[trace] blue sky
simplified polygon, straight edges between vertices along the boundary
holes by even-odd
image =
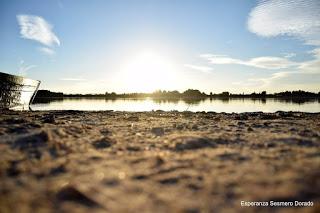
[[[112,0],[94,0],[90,1],[80,0],[54,0],[50,1],[32,0],[5,0],[0,2],[0,71],[9,73],[22,75],[43,81],[40,88],[69,93],[102,93],[106,91],[127,92],[148,92],[158,89],[176,89],[182,91],[188,88],[195,88],[207,92],[217,92],[228,91],[241,93],[266,90],[272,92],[287,90],[301,89],[318,92],[320,79],[320,2],[316,0],[298,0],[294,1],[274,0],[255,1],[239,0]]]

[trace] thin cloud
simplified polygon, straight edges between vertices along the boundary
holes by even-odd
[[[273,73],[270,77],[249,79],[250,82],[254,81],[262,83],[262,86],[269,86],[277,82],[283,85],[290,82],[291,86],[293,78],[296,82],[300,82],[299,86],[307,85],[306,81],[312,82],[320,78],[320,49],[317,47],[320,46],[320,0],[297,0],[293,1],[281,0],[260,0],[259,4],[250,12],[247,24],[248,24],[248,30],[262,37],[273,37],[287,35],[303,40],[307,44],[316,46],[316,48],[310,53],[313,54],[313,59],[302,62],[293,62],[293,64],[292,71],[284,71]],[[280,64],[284,65],[293,61],[288,60],[296,55],[293,53],[289,53],[284,56],[285,60],[279,60]]]
[[[308,61],[300,62],[296,68],[290,71],[284,71],[276,72],[272,74],[268,77],[262,78],[253,78],[246,80],[248,81],[240,82],[235,82],[232,84],[245,86],[252,85],[254,81],[255,82],[262,87],[269,87],[277,82],[284,83],[288,83],[288,79],[291,78],[291,79],[295,79],[295,81],[299,81],[306,85],[306,81],[310,82],[319,81],[320,79],[320,48],[317,48],[310,53],[313,54],[313,59]]]
[[[200,54],[200,57],[204,58],[219,57],[227,57],[227,55],[221,54]]]
[[[292,72],[288,72],[282,71],[284,72],[278,72],[271,74],[271,76],[267,78],[252,78],[247,80],[252,81],[260,82],[258,81],[264,82],[264,85],[261,86],[266,86],[268,85],[275,80],[287,77],[292,74],[296,73],[298,72],[290,71]]]
[[[55,51],[52,49],[45,47],[40,47],[39,50],[40,51],[43,53],[47,54],[48,55],[55,55]]]
[[[282,69],[291,67],[297,65],[297,63],[293,61],[288,60],[287,58],[275,57],[268,56],[260,57],[253,58],[248,60],[244,60],[233,58],[227,56],[219,55],[208,54],[204,54],[200,56],[206,59],[212,64],[221,64],[219,65],[226,64],[236,64],[249,66],[266,69]]]
[[[24,60],[21,60],[19,66],[18,74],[24,76],[28,75],[27,74],[27,70],[28,71],[38,66],[36,65],[29,65],[25,64]]]
[[[29,15],[17,15],[17,20],[20,27],[20,33],[22,38],[33,40],[39,42],[44,45],[51,47],[55,45],[61,46],[60,45],[60,41],[57,36],[56,36],[52,30],[53,28],[45,19],[39,16]]]
[[[269,56],[265,57],[260,57],[254,58],[245,63],[245,65],[252,66],[260,68],[269,69],[283,69],[298,65],[296,64],[298,63],[289,60],[285,58],[277,57],[272,57]]]
[[[213,68],[205,66],[200,66],[188,64],[184,64],[184,67],[191,68],[191,69],[206,73],[211,73],[210,71],[214,70],[213,69]]]
[[[271,37],[284,35],[293,36],[299,38],[303,40],[308,44],[313,45],[320,45],[320,0],[297,0],[293,1],[283,0],[260,0],[259,4],[250,12],[247,25],[249,30],[250,31],[260,36],[267,37]]]
[[[285,53],[283,54],[285,58],[291,58],[296,56],[296,54],[294,53]]]
[[[264,89],[269,87],[277,81],[280,81],[294,74],[300,73],[296,71],[279,71],[281,72],[276,72],[271,74],[269,77],[259,78],[250,78],[245,81],[242,81],[232,82],[233,85],[240,86],[253,87],[257,88]]]
[[[308,61],[302,62],[298,67],[301,72],[306,73],[320,73],[320,48],[316,48],[318,49],[314,49],[311,53],[313,54],[313,59]]]
[[[200,55],[213,64],[238,64],[266,69],[272,69],[274,70],[291,68],[288,70],[275,72],[266,77],[251,78],[244,81],[237,81],[232,83],[233,85],[266,88],[283,86],[295,88],[302,88],[307,85],[311,85],[315,88],[315,84],[320,78],[320,46],[320,0],[297,0],[293,1],[281,0],[260,0],[257,6],[250,12],[247,23],[249,31],[262,37],[291,36],[302,40],[305,44],[317,46],[311,53],[314,58],[301,62],[296,62],[289,59],[296,56],[295,52],[283,54],[283,57],[272,57],[268,56],[252,58],[253,59],[243,60],[226,56],[208,54]]]

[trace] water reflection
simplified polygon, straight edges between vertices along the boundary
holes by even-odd
[[[104,110],[133,111],[143,111],[160,110],[169,111],[174,110],[183,111],[187,110],[192,111],[204,111],[227,112],[244,112],[261,111],[265,112],[286,111],[320,112],[320,103],[318,99],[303,99],[298,100],[288,99],[283,99],[265,98],[261,99],[255,98],[211,98],[202,99],[204,98],[197,99],[193,98],[185,99],[173,98],[169,99],[157,98],[127,98],[117,99],[95,98],[61,98],[39,99],[32,105],[32,110],[87,110],[91,111]]]

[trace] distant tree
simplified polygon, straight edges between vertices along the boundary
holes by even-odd
[[[201,93],[199,90],[189,89],[183,92],[183,94],[184,97],[201,97],[207,94],[204,93]]]
[[[223,92],[222,91],[221,96],[226,97],[227,97],[231,94],[228,92]]]
[[[63,97],[63,93],[61,92],[52,92],[49,90],[38,90],[36,96],[36,98],[42,98],[57,97]]]

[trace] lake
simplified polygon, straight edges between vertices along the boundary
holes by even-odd
[[[265,112],[288,111],[315,112],[320,112],[320,100],[313,99],[311,100],[289,100],[269,98],[265,99],[253,99],[247,98],[235,99],[231,98],[227,99],[209,99],[195,100],[193,99],[189,100],[173,99],[169,100],[148,98],[142,99],[116,99],[92,98],[63,98],[59,99],[45,99],[31,105],[32,110],[78,110],[97,111],[104,110],[127,111],[144,111],[159,110],[170,111],[174,110],[181,111],[191,111],[195,112],[200,111],[228,112],[226,113],[237,112],[235,113],[244,112],[249,112],[260,111]]]

